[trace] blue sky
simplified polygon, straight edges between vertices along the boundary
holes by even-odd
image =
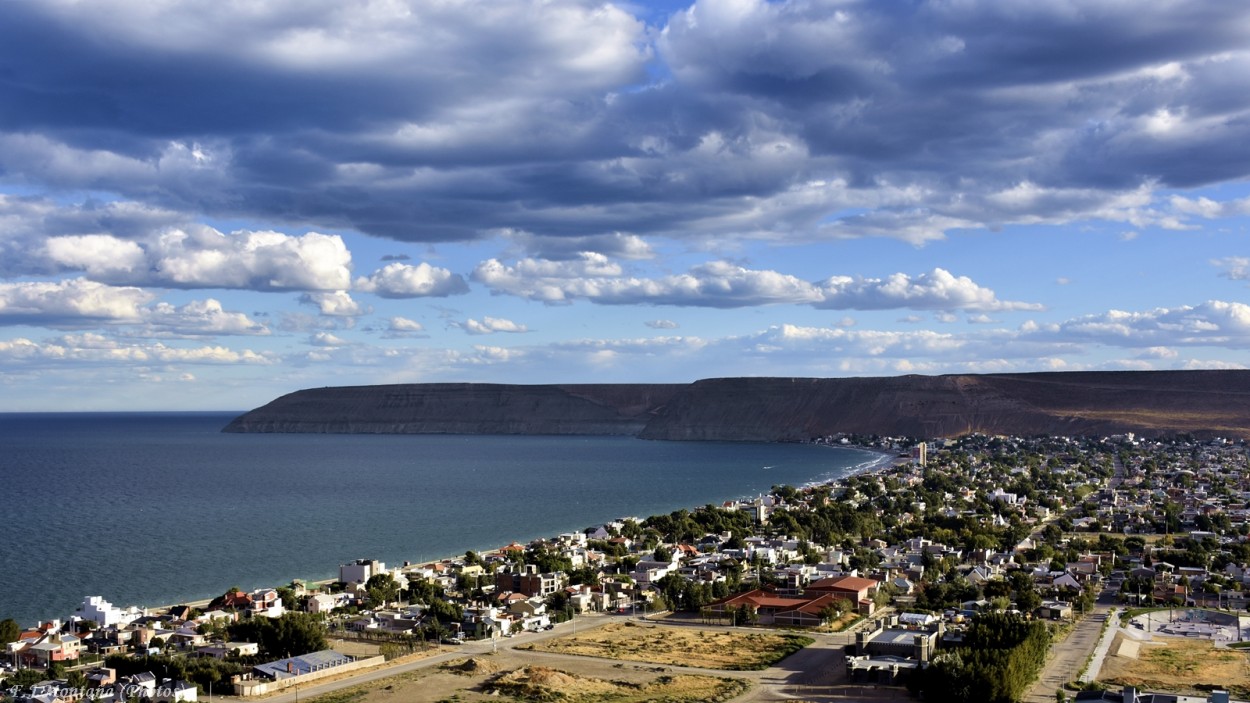
[[[1250,246],[1250,5],[1222,0],[1037,2],[1030,0],[583,2],[579,0],[192,2],[13,0],[0,27],[0,411],[246,409],[304,387],[411,382],[678,382],[737,375],[839,376],[1117,369],[1243,368],[1250,360]]]

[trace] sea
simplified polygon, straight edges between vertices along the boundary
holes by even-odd
[[[825,482],[884,464],[890,457],[854,448],[796,444],[649,441],[622,437],[413,435],[234,434],[220,432],[237,413],[0,414],[0,619],[13,618],[25,627],[52,618],[68,619],[86,596],[100,595],[115,605],[151,607],[211,598],[233,587],[250,589],[337,577],[338,565],[358,558],[380,559],[389,566],[426,561],[584,529],[621,517],[639,517],[759,495],[775,485]]]

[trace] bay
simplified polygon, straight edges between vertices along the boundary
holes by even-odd
[[[106,413],[102,414],[0,414],[0,508],[4,530],[0,543],[0,618],[13,617],[23,624],[71,615],[84,596],[100,595],[118,605],[150,606],[215,597],[233,585],[248,589],[337,576],[337,565],[358,558],[377,558],[391,565],[429,560],[577,530],[623,516],[643,516],[760,494],[776,484],[800,485],[844,476],[880,460],[882,455],[850,448],[789,444],[659,442],[617,437],[410,435],[222,434],[220,430],[236,413]]]

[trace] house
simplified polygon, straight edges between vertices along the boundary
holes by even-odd
[[[340,565],[340,573],[339,582],[344,584],[365,583],[373,576],[386,571],[384,563],[376,560],[366,559],[358,559],[348,564]]]
[[[1036,616],[1040,618],[1052,620],[1061,620],[1070,619],[1073,615],[1073,608],[1071,603],[1060,601],[1044,601],[1035,612]]]
[[[101,596],[90,596],[85,598],[77,610],[83,619],[94,622],[100,627],[128,624],[137,618],[146,615],[146,612],[133,607],[123,610],[115,607]]]
[[[496,589],[500,592],[515,592],[524,594],[528,596],[538,596],[545,597],[554,593],[562,587],[563,574],[557,573],[538,573],[538,567],[531,564],[526,564],[521,572],[499,571],[496,575]]]
[[[25,665],[30,668],[48,668],[52,663],[77,661],[82,651],[83,647],[81,639],[73,635],[61,634],[53,632],[20,649],[16,652]]]
[[[875,593],[879,583],[878,581],[854,576],[828,577],[811,583],[804,590],[804,596],[813,597],[825,594],[830,594],[844,597],[856,604],[861,614],[869,615],[875,610],[875,604],[871,598],[871,594]]]

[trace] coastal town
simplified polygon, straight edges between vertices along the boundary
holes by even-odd
[[[626,700],[887,700],[910,696],[951,701],[1133,700],[1224,701],[1250,699],[1250,669],[1242,646],[1250,636],[1250,457],[1244,442],[1184,436],[1157,440],[1125,435],[1095,438],[972,436],[942,440],[845,436],[815,437],[814,442],[868,447],[894,458],[879,470],[807,487],[777,486],[767,495],[646,517],[621,518],[554,537],[426,563],[386,564],[368,557],[339,565],[338,579],[247,590],[228,588],[212,601],[161,608],[120,607],[93,593],[63,619],[32,623],[0,622],[0,692],[14,701],[195,701],[224,697],[275,700],[356,685],[367,674],[456,669],[459,700],[619,700],[606,694],[558,692],[557,682],[579,692],[609,681],[576,661],[630,663],[639,688]],[[775,671],[779,661],[792,662],[784,677],[745,672]]]

